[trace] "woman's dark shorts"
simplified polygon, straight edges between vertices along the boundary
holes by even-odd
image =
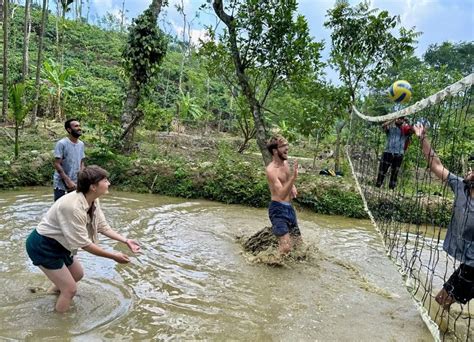
[[[59,242],[54,239],[41,235],[34,229],[28,237],[26,241],[26,249],[28,254],[34,265],[38,266],[42,266],[47,269],[61,269],[65,263],[68,268],[73,262],[73,257],[70,251],[63,247]]]
[[[288,233],[293,236],[301,236],[300,230],[299,230],[297,222],[296,215],[294,208],[288,203],[284,203],[275,201],[271,201],[269,205],[269,217],[272,224],[272,230],[273,234],[279,237],[284,235]]]
[[[469,266],[465,264],[461,264],[459,268],[452,274],[447,282],[443,286],[450,296],[454,298],[458,303],[466,304],[470,299],[474,298],[474,267]]]

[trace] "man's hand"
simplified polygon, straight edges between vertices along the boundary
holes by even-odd
[[[298,175],[298,162],[296,159],[293,164],[293,178],[296,179]]]
[[[125,243],[126,243],[129,249],[134,253],[135,253],[139,252],[141,248],[137,241],[131,239],[127,239]]]
[[[418,136],[420,138],[424,138],[426,131],[425,127],[421,124],[417,124],[413,126],[413,129],[417,137]]]
[[[291,192],[291,196],[293,199],[297,197],[298,193],[296,188],[297,187],[293,186]]]
[[[76,189],[76,184],[72,181],[69,179],[68,179],[64,181],[65,184],[68,192],[72,191]]]

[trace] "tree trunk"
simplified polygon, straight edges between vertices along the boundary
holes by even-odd
[[[15,147],[14,152],[15,158],[18,158],[19,154],[19,125],[18,121],[15,121]]]
[[[123,111],[121,120],[123,133],[122,131],[121,139],[123,142],[123,146],[122,148],[124,152],[128,152],[131,150],[131,146],[133,139],[136,126],[141,118],[142,114],[141,111],[137,111],[137,109],[140,97],[140,88],[136,81],[131,77],[129,81],[129,85]]]
[[[314,155],[312,167],[314,171],[316,164],[316,160],[318,151],[319,143],[319,132],[318,130],[316,137],[316,139],[314,151]]]
[[[266,147],[267,134],[266,129],[261,111],[261,107],[251,87],[247,76],[245,72],[245,67],[242,62],[241,56],[237,44],[237,34],[235,28],[235,22],[233,17],[225,13],[222,0],[214,0],[213,5],[214,10],[217,15],[224,23],[227,27],[229,32],[229,40],[232,57],[236,71],[236,75],[240,86],[244,95],[247,99],[249,104],[249,108],[253,116],[256,133],[256,137],[257,143],[262,155],[265,165],[268,165],[272,160],[271,156]]]
[[[126,99],[121,119],[122,127],[123,133],[122,131],[121,139],[123,143],[122,149],[125,153],[131,150],[132,143],[135,130],[143,116],[143,112],[137,109],[140,99],[141,90],[143,85],[139,84],[133,77],[130,77]],[[162,0],[153,0],[149,8],[153,14],[154,22],[151,24],[157,25],[157,18],[161,10],[162,4]]]
[[[4,37],[3,44],[3,96],[2,115],[2,119],[4,122],[7,120],[8,102],[8,38],[9,24],[8,26],[9,18],[9,0],[4,0],[3,7],[3,34],[4,32],[3,39]]]
[[[339,158],[340,152],[341,138],[341,134],[342,130],[345,125],[345,122],[341,120],[336,125],[336,138],[335,157],[334,155],[335,161],[335,166],[334,168],[335,172],[340,172],[340,162]]]
[[[42,14],[40,30],[38,46],[38,53],[36,66],[35,85],[35,99],[33,111],[31,119],[31,125],[35,127],[37,118],[38,106],[39,100],[41,87],[40,86],[40,75],[42,63],[42,59],[44,38],[45,24],[47,19],[48,7],[48,0],[43,0]]]
[[[22,80],[23,83],[27,80],[29,72],[29,44],[31,28],[31,18],[30,14],[31,6],[31,0],[25,0],[25,8],[24,31],[24,36],[23,57]]]

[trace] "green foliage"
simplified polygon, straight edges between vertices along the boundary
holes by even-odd
[[[156,19],[155,15],[151,9],[147,9],[137,18],[133,22],[129,30],[128,40],[122,56],[124,68],[129,75],[136,81],[138,85],[146,85],[157,72],[158,68],[166,54],[168,41],[165,36],[156,24]]]
[[[362,2],[352,8],[347,0],[338,0],[333,8],[328,11],[328,19],[324,25],[331,30],[332,47],[331,52],[331,62],[339,72],[340,79],[349,90],[352,102],[356,99],[356,93],[360,86],[370,80],[376,80],[383,74],[386,69],[414,51],[415,38],[419,35],[416,32],[400,27],[398,31],[398,37],[392,33],[397,27],[399,23],[399,18],[395,16],[390,16],[388,12],[375,9],[371,9],[368,1]]]
[[[424,60],[431,66],[437,70],[441,71],[443,67],[446,67],[448,71],[458,70],[465,77],[474,71],[474,42],[462,42],[458,43],[446,42],[439,44],[431,44],[423,56]]]
[[[14,120],[15,126],[15,157],[18,157],[19,153],[19,137],[18,133],[19,129],[31,108],[31,105],[25,105],[25,91],[26,87],[24,83],[18,83],[11,86],[9,90],[9,104],[12,109],[12,115]]]
[[[57,110],[57,119],[64,120],[63,111],[63,99],[66,94],[70,93],[74,94],[75,88],[71,81],[72,76],[76,75],[76,70],[72,68],[67,68],[63,70],[61,66],[52,60],[48,60],[44,61],[42,71],[44,79],[49,83],[48,92],[53,99],[52,103],[52,107]]]
[[[356,218],[367,218],[367,213],[365,212],[363,203],[357,191],[353,188],[349,189],[345,186],[338,186],[337,184],[343,181],[339,179],[336,179],[329,184],[311,184],[311,181],[302,176],[300,181],[307,186],[310,185],[310,187],[301,189],[298,196],[294,201],[319,213],[333,215],[338,215]]]
[[[219,146],[219,154],[217,159],[208,170],[209,174],[209,179],[204,186],[204,191],[208,198],[226,203],[243,203],[257,207],[263,207],[267,205],[270,199],[270,193],[268,189],[268,185],[263,171],[259,171],[252,163],[243,160],[233,152],[230,146],[224,144]]]

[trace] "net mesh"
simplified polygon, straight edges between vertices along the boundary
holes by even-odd
[[[434,298],[454,271],[460,266],[460,262],[447,254],[443,249],[443,243],[453,210],[454,194],[450,187],[431,173],[420,147],[420,140],[412,134],[406,139],[402,155],[385,155],[388,136],[381,124],[402,117],[406,118],[410,125],[421,124],[428,128],[427,135],[444,166],[452,173],[462,177],[468,172],[468,158],[474,151],[474,115],[472,106],[474,73],[439,92],[409,107],[387,115],[375,117],[364,114],[354,107],[351,122],[351,136],[346,150],[353,174],[365,203],[368,213],[381,235],[388,254],[398,267],[424,319],[436,340],[468,341],[474,339],[474,302],[456,303],[445,309]],[[473,204],[470,196],[466,208],[471,218]],[[473,231],[472,221],[467,220],[463,229]],[[465,247],[474,250],[474,242],[470,238]]]

